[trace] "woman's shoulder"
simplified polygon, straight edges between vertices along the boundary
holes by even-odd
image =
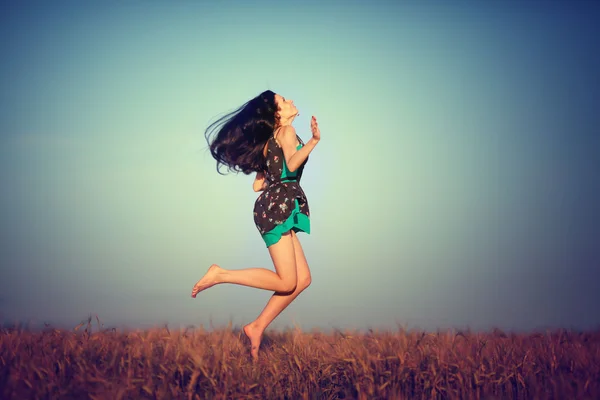
[[[280,127],[274,134],[274,136],[279,136],[281,135],[286,136],[290,135],[291,136],[295,136],[296,132],[295,128],[291,125],[287,125]]]
[[[296,131],[294,127],[290,125],[287,125],[279,128],[279,132],[275,132],[273,136],[274,140],[280,148],[282,143],[287,142],[296,142],[296,139],[302,143],[299,137],[296,133]]]

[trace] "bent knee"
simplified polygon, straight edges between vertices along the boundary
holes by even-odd
[[[281,284],[281,291],[286,293],[295,291],[297,286],[297,282],[296,281],[288,280],[283,280]]]
[[[305,277],[300,278],[298,282],[298,286],[303,290],[309,287],[312,282],[311,276],[310,275]]]

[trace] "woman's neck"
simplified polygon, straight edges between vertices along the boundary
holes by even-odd
[[[297,114],[288,117],[284,119],[280,119],[278,126],[278,128],[280,127],[287,126],[291,126],[293,122],[293,121],[297,115]]]

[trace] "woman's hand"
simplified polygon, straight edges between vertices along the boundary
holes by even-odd
[[[312,138],[316,141],[319,141],[320,139],[320,132],[317,121],[315,116],[312,116],[311,123]]]
[[[268,185],[265,175],[263,172],[257,172],[253,185],[253,189],[256,193],[257,192],[265,190]]]

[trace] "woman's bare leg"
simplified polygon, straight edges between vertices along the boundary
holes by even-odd
[[[252,348],[251,352],[254,359],[258,359],[258,352],[263,332],[272,321],[305,289],[311,284],[311,274],[301,245],[295,233],[291,230],[294,248],[296,271],[298,281],[295,290],[289,293],[276,292],[271,298],[257,319],[244,327],[244,331],[251,340],[252,344]]]
[[[207,272],[194,286],[191,295],[195,298],[198,293],[217,284],[230,283],[242,285],[277,292],[293,292],[296,288],[297,280],[295,258],[291,233],[288,232],[282,236],[278,242],[269,247],[270,254],[277,272],[262,268],[252,268],[237,270],[226,270],[213,263]]]

